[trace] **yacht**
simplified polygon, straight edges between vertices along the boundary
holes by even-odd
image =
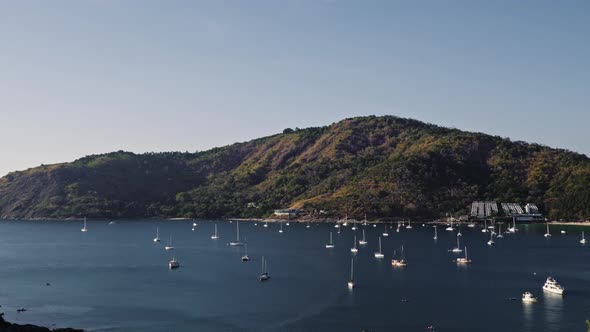
[[[354,241],[353,246],[351,249],[352,254],[353,253],[357,253],[358,251],[358,250],[356,246],[356,242],[357,242],[356,238],[356,234],[354,237]]]
[[[383,234],[381,234],[385,237],[387,237],[389,235],[387,231],[387,224],[383,225],[385,226],[385,229]]]
[[[537,302],[537,298],[534,297],[533,294],[527,291],[528,292],[523,293],[522,298],[522,302],[527,303],[532,303]]]
[[[179,261],[174,257],[173,257],[171,261],[169,263],[169,269],[176,269],[180,267]]]
[[[161,241],[159,235],[159,229],[158,226],[156,232],[156,236],[153,240],[153,242],[159,242]]]
[[[84,222],[83,228],[81,228],[81,232],[87,232],[87,221],[85,216],[84,219],[83,224]]]
[[[563,294],[565,290],[562,286],[558,284],[556,280],[551,277],[548,277],[545,284],[542,286],[543,290],[551,293],[558,294]]]
[[[231,246],[242,246],[243,244],[244,243],[240,242],[239,223],[239,221],[236,221],[236,241],[233,241],[228,244]]]
[[[493,240],[493,234],[495,233],[490,233],[490,238],[488,242],[487,241],[488,246],[489,244],[490,246],[495,244],[495,242]]]
[[[354,264],[354,258],[351,258],[351,268],[350,279],[347,285],[348,285],[348,288],[352,290],[355,286],[353,275],[354,269],[353,270]]]
[[[549,229],[549,225],[547,222],[546,227],[547,225],[547,230],[545,234],[544,233],[544,237],[548,238],[551,237],[550,231]]]
[[[584,231],[582,231],[582,238],[579,242],[582,244],[586,244],[587,242],[587,241],[584,236]]]
[[[367,243],[365,235],[365,231],[363,228],[363,237],[359,242],[360,245],[366,245],[368,242]]]
[[[436,240],[437,240],[438,236],[437,235],[437,227],[435,224],[434,229],[434,235],[433,239]]]
[[[217,224],[214,225],[215,229],[214,233],[211,237],[211,239],[215,239],[213,240],[219,239],[217,227]]]
[[[401,248],[401,252],[400,259],[395,259],[395,252],[394,255],[394,260],[393,258],[391,262],[393,267],[405,267],[407,266],[407,262],[405,258],[404,248],[402,244]]]
[[[170,250],[174,250],[174,248],[172,244],[172,237],[171,235],[167,244],[164,248],[166,248],[164,249],[168,251]]]
[[[379,237],[379,251],[374,253],[374,257],[377,258],[384,258],[384,254],[382,252],[381,241],[381,237]]]
[[[467,247],[465,245],[465,256],[457,259],[456,262],[459,265],[466,265],[471,263],[471,261],[472,260],[468,259],[467,251]]]
[[[260,276],[259,277],[259,281],[266,281],[270,279],[270,276],[268,272],[268,265],[263,255],[262,257],[262,271]]]
[[[241,258],[241,260],[245,262],[250,261],[250,259],[247,252],[247,244],[244,244],[244,254]]]
[[[453,248],[451,251],[455,253],[459,253],[463,251],[460,247],[460,237],[457,236],[457,247]]]
[[[332,249],[330,248],[334,248],[332,233],[331,231],[330,233],[330,242],[324,246],[326,247],[324,248]]]

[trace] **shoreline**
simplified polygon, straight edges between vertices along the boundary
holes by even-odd
[[[0,331],[9,332],[85,332],[84,330],[71,328],[61,328],[51,329],[47,327],[34,325],[30,324],[22,324],[24,325],[9,322],[4,319],[4,313],[0,313]]]

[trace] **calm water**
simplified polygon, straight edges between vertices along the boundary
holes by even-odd
[[[590,316],[590,247],[578,244],[581,228],[554,226],[552,239],[544,239],[544,226],[520,226],[521,232],[498,240],[492,248],[486,244],[488,236],[478,228],[462,230],[473,264],[465,268],[457,267],[452,261],[456,255],[446,251],[455,245],[455,234],[439,229],[439,240],[434,242],[432,228],[415,225],[413,230],[392,231],[383,241],[384,260],[373,258],[383,226],[366,228],[368,244],[355,255],[355,277],[358,287],[351,292],[347,288],[354,231],[345,227],[339,235],[333,225],[313,225],[311,229],[292,223],[280,235],[277,224],[263,229],[262,224],[240,223],[241,234],[249,244],[248,249],[252,261],[245,263],[240,260],[242,248],[230,247],[225,244],[235,238],[235,223],[218,222],[221,240],[210,240],[214,223],[201,220],[193,233],[189,221],[118,221],[114,226],[102,221],[89,221],[87,234],[80,232],[81,224],[73,221],[20,222],[0,221],[0,303],[7,319],[15,322],[77,327],[95,331],[307,331],[423,331],[427,325],[434,325],[440,331],[584,331],[584,320]],[[552,275],[568,289],[564,298],[543,294],[541,287],[548,275]],[[390,263],[391,256],[403,243],[410,266],[405,269],[393,269]],[[264,284],[257,281],[261,266],[261,254],[268,258],[272,279]],[[520,295],[528,290],[540,299],[536,304],[522,305]],[[181,261],[181,269],[168,271],[167,263],[173,254]],[[163,248],[169,236],[173,236],[175,251],[167,253]],[[330,250],[324,248],[331,230],[337,247]],[[157,224],[160,230],[161,244],[153,243]],[[30,310],[18,315],[15,309],[22,306]],[[567,229],[568,235],[559,234],[560,229]]]

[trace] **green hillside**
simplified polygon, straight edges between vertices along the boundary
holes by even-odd
[[[507,202],[535,202],[550,218],[587,219],[590,215],[590,159],[580,154],[478,133],[465,132],[392,116],[380,117],[371,116],[348,119],[325,127],[292,130],[287,129],[281,134],[196,153],[159,153],[137,154],[122,151],[84,157],[73,162],[39,167],[9,174],[0,179],[0,217],[5,218],[61,218],[87,216],[112,218],[135,217],[267,217],[272,209],[290,207],[301,208],[310,211],[327,210],[334,216],[360,217],[366,212],[369,218],[389,217],[434,218],[449,212],[467,212],[468,205],[474,200],[493,200]]]

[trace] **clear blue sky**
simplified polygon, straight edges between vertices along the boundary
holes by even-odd
[[[391,114],[472,131],[479,131],[590,154],[590,1],[436,1],[341,1],[337,0],[291,1],[116,1],[23,1],[0,1],[0,174],[33,166],[72,160],[85,155],[124,149],[135,152],[181,150],[201,150],[280,132],[285,128],[326,125],[350,116]]]

